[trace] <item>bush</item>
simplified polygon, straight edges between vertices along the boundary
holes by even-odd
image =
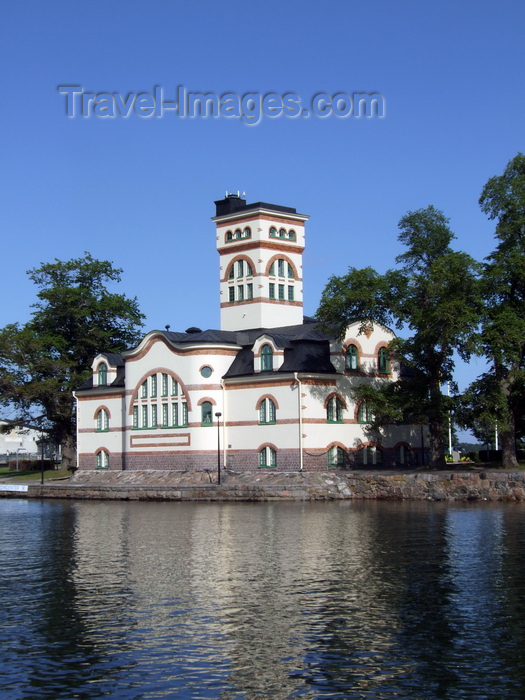
[[[40,459],[18,459],[18,470],[16,460],[9,460],[9,471],[37,471],[41,470],[41,464],[42,464]],[[44,470],[48,470],[53,468],[54,464],[52,460],[46,459],[44,461]]]

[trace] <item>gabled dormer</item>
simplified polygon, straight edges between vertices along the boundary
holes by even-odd
[[[120,354],[110,353],[101,353],[95,357],[91,367],[93,372],[92,379],[93,387],[103,388],[116,384],[118,379],[123,378],[124,364],[123,358]]]

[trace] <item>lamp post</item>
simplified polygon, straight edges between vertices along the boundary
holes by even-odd
[[[44,483],[44,437],[43,426],[41,429],[41,485],[45,484]]]
[[[215,412],[215,416],[217,419],[217,431],[218,429],[217,438],[217,470],[218,478],[217,482],[219,486],[221,482],[220,459],[220,418],[223,414],[220,412]]]

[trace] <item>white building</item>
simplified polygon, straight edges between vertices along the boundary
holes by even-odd
[[[359,321],[348,327],[343,341],[334,340],[318,329],[313,319],[303,318],[302,256],[305,245],[305,217],[293,209],[260,202],[248,205],[240,196],[230,195],[216,203],[216,238],[220,261],[221,330],[190,328],[185,332],[150,331],[136,348],[120,354],[102,353],[94,359],[92,379],[75,392],[78,408],[78,467],[84,469],[215,469],[220,445],[221,465],[238,471],[273,467],[283,471],[322,470],[359,464],[392,466],[421,461],[420,429],[413,425],[396,425],[371,437],[366,404],[356,404],[350,391],[357,383],[396,379],[400,368],[388,358],[387,344],[394,336],[392,331],[377,324],[366,333],[359,333]]]
[[[0,421],[0,455],[5,455],[7,460],[25,457],[33,457],[39,454],[40,450],[41,432],[27,426],[15,425],[7,421]]]

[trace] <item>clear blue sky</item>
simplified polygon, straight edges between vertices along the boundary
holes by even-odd
[[[477,202],[484,183],[525,147],[525,67],[523,33],[525,10],[524,0],[397,0],[325,0],[210,1],[146,0],[35,1],[3,2],[0,8],[1,121],[0,220],[3,288],[0,325],[28,320],[36,290],[25,272],[43,262],[80,256],[84,250],[125,270],[119,290],[138,299],[147,319],[145,331],[170,324],[172,330],[219,327],[218,256],[215,249],[213,200],[223,198],[225,190],[245,190],[249,201],[266,201],[294,207],[309,216],[304,264],[305,313],[313,315],[329,275],[345,273],[349,265],[387,270],[399,252],[397,222],[407,211],[433,204],[449,217],[460,248],[481,259],[494,247],[493,226],[480,211]],[[179,84],[194,92],[297,93],[305,102],[316,93],[379,92],[386,102],[385,118],[265,118],[255,127],[230,119],[181,119],[169,113],[162,118],[67,118],[58,85],[78,85],[94,93],[150,92],[159,84],[170,98]],[[480,362],[457,371],[460,387],[483,369]]]

